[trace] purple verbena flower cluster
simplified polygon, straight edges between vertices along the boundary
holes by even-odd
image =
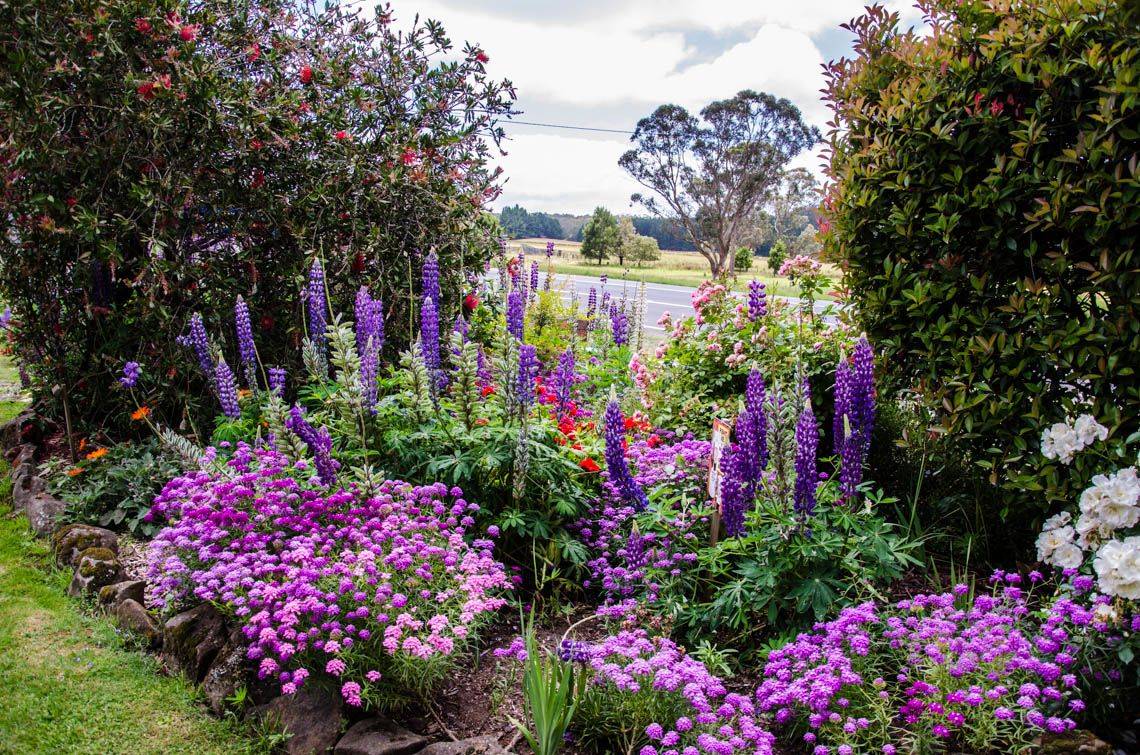
[[[391,669],[447,663],[490,614],[505,604],[499,593],[510,588],[505,568],[491,557],[491,540],[466,540],[477,506],[464,500],[461,491],[439,483],[418,488],[400,481],[385,481],[374,491],[313,489],[294,478],[291,463],[281,454],[240,444],[229,463],[228,475],[196,470],[171,481],[157,498],[149,517],[168,522],[147,549],[148,603],[168,612],[190,601],[208,601],[224,606],[236,619],[260,678],[276,680],[284,694],[294,693],[310,676],[333,677],[349,705],[361,705],[379,681],[397,676]]]
[[[1053,604],[1042,621],[1030,610],[1027,593],[1017,586],[999,584],[994,594],[969,599],[966,585],[939,595],[921,595],[884,608],[870,602],[844,609],[834,621],[817,624],[813,631],[770,653],[756,697],[758,709],[774,716],[776,724],[807,725],[804,741],[818,752],[907,752],[922,742],[955,740],[961,750],[986,751],[996,742],[1008,743],[1009,752],[1025,748],[1044,731],[1060,733],[1076,726],[1071,716],[1085,707],[1077,697],[1077,638],[1093,621],[1093,612],[1064,597]]]

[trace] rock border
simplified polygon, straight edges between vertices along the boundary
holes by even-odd
[[[11,465],[13,510],[26,515],[36,536],[49,538],[53,560],[60,567],[74,570],[67,595],[93,600],[123,630],[138,638],[146,649],[158,653],[168,671],[182,674],[201,688],[208,710],[215,716],[224,716],[227,704],[241,687],[262,692],[260,703],[250,706],[246,713],[292,734],[281,749],[288,755],[332,754],[342,755],[509,755],[494,736],[478,736],[463,740],[434,742],[384,717],[352,718],[337,693],[315,685],[304,687],[292,696],[269,694],[245,655],[243,638],[211,604],[203,603],[161,620],[146,605],[146,582],[127,577],[119,560],[119,536],[111,530],[86,524],[61,522],[68,505],[48,492],[47,480],[40,475],[36,461],[43,438],[42,424],[30,409],[0,427],[0,446]]]

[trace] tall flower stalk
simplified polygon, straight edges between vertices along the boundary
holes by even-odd
[[[306,296],[309,321],[309,339],[316,353],[323,358],[326,354],[327,306],[325,284],[325,277],[322,265],[319,260],[315,260],[311,266]]]
[[[255,346],[249,309],[242,296],[238,296],[235,305],[235,327],[241,364],[248,387],[252,390],[257,389],[257,354]]]
[[[309,452],[314,457],[314,465],[319,479],[325,486],[333,486],[336,481],[336,475],[340,465],[332,456],[332,441],[329,431],[323,427],[318,430],[308,423],[299,407],[293,406],[285,425],[304,442]]]
[[[214,387],[223,412],[229,419],[238,419],[241,415],[238,399],[237,382],[234,374],[224,359],[219,359],[214,371]]]
[[[648,499],[643,489],[631,474],[625,455],[625,437],[624,418],[616,398],[611,398],[606,407],[604,414],[605,457],[609,479],[624,501],[638,511],[645,510],[648,506]]]
[[[812,516],[816,502],[816,492],[818,484],[817,459],[819,429],[811,405],[810,393],[804,390],[804,404],[797,422],[795,432],[796,451],[795,460],[795,471],[796,475],[794,495],[794,509],[802,521]]]

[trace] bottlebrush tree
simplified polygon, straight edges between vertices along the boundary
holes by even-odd
[[[323,260],[338,299],[365,282],[385,301],[392,336],[407,338],[422,255],[435,250],[452,296],[443,306],[458,310],[462,277],[479,269],[493,246],[482,206],[499,191],[487,157],[504,136],[498,120],[511,114],[513,86],[488,78],[486,53],[471,43],[457,51],[438,24],[380,8],[375,16],[344,8],[278,0],[82,0],[58,4],[19,0],[0,8],[0,183],[0,291],[13,308],[17,355],[37,396],[85,421],[124,416],[108,390],[123,359],[137,359],[168,380],[170,408],[194,393],[173,359],[178,331],[194,310],[221,312],[239,293],[248,301],[262,354],[276,359],[301,338],[297,284],[316,255]]]
[[[857,36],[854,57],[829,65],[826,95],[834,112],[830,140],[832,188],[825,202],[825,245],[842,267],[857,316],[900,386],[917,389],[936,412],[948,447],[1010,493],[1002,513],[1042,512],[1049,499],[1072,499],[1078,490],[1057,463],[1044,463],[1037,450],[1042,430],[1068,414],[1093,413],[1121,440],[1140,429],[1140,253],[1135,242],[1140,234],[1140,24],[1133,3],[1099,0],[1041,0],[1023,3],[928,0],[920,4],[935,31],[927,36],[899,30],[897,16],[877,7],[848,26]],[[1008,517],[1027,526],[1034,517]]]

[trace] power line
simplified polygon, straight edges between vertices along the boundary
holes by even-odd
[[[507,120],[502,122],[505,126],[514,124],[563,129],[624,134],[629,135],[633,133],[633,131],[604,128],[544,123],[513,120]]]

